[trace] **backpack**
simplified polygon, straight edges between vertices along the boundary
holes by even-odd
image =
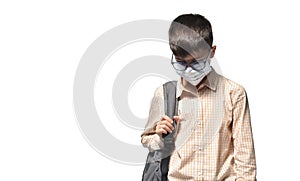
[[[173,129],[172,133],[167,134],[163,134],[163,139],[164,145],[163,149],[159,150],[156,150],[152,152],[149,152],[147,158],[143,173],[142,181],[167,181],[169,163],[171,154],[175,148],[174,138],[176,130],[176,121],[173,121],[174,131]],[[178,111],[178,101],[176,98],[176,87],[177,81],[169,81],[163,85],[164,99],[164,106],[165,114],[172,119],[174,115],[176,115]]]

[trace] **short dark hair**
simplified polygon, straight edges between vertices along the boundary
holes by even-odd
[[[174,19],[169,29],[169,44],[172,51],[174,55],[184,57],[192,54],[202,48],[207,49],[211,49],[213,41],[213,37],[212,28],[210,23],[204,16],[197,14],[183,14]]]

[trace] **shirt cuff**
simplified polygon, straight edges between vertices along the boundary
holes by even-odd
[[[142,144],[148,148],[150,152],[154,152],[152,151],[163,149],[164,145],[163,143],[163,139],[157,134],[152,134],[154,135],[148,135],[143,137],[142,142]]]

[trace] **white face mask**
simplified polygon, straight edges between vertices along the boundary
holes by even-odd
[[[176,70],[177,74],[181,76],[184,79],[190,83],[195,86],[199,84],[204,77],[210,73],[212,69],[209,63],[209,60],[207,60],[205,61],[205,65],[202,70],[197,71],[191,68],[192,67],[187,67],[186,69],[182,71]]]

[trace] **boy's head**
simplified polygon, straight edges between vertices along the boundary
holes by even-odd
[[[213,40],[213,36],[212,29],[210,22],[203,16],[198,14],[183,14],[174,19],[170,26],[169,33],[169,44],[172,51],[176,58],[177,57],[183,58],[190,57],[196,57],[201,54],[208,52],[212,49],[214,54],[215,47],[212,47]]]

